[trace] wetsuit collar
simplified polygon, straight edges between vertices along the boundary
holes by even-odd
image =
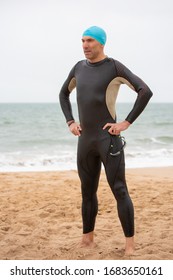
[[[97,62],[92,63],[88,60],[86,60],[87,65],[92,66],[94,67],[102,64],[106,62],[107,60],[108,62],[108,57],[105,58]]]

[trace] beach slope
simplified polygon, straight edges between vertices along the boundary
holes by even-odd
[[[112,194],[106,180],[104,172],[101,175],[98,193],[99,205],[99,210],[96,223],[95,236],[96,247],[91,249],[78,248],[78,243],[80,242],[82,229],[81,212],[81,201],[80,184],[77,171],[59,171],[55,172],[42,172],[0,173],[0,260],[28,259],[37,260],[54,259],[58,260],[91,259],[103,259],[108,260],[115,259],[127,259],[123,256],[124,250],[124,238],[117,214],[116,205]],[[129,191],[133,201],[135,210],[136,238],[136,250],[134,255],[131,259],[139,259],[149,260],[156,259],[173,260],[173,167],[165,167],[162,168],[127,169],[127,180]]]

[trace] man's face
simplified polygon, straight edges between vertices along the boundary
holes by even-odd
[[[102,45],[96,40],[91,37],[87,36],[84,36],[82,39],[82,45],[84,53],[86,58],[91,61],[97,59],[100,55],[101,54],[103,53],[103,45]]]

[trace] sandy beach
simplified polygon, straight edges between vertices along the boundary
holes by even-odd
[[[3,260],[53,260],[114,260],[126,259],[124,256],[124,238],[117,214],[116,205],[115,201],[106,180],[104,172],[101,175],[98,193],[99,205],[99,210],[96,223],[95,236],[96,247],[91,249],[78,248],[78,244],[81,239],[82,226],[81,215],[81,201],[80,184],[77,171],[59,171],[55,172],[42,172],[0,173],[0,259]],[[130,259],[138,260],[142,259],[147,260],[173,260],[173,167],[157,168],[127,169],[126,175],[129,191],[133,201],[135,210],[136,239],[136,248],[135,253]]]

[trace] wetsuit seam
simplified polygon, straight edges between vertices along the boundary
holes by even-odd
[[[118,77],[118,70],[116,66],[115,60],[112,58],[113,63],[115,70],[116,77]]]
[[[80,60],[82,61],[79,61],[75,64],[74,69],[74,74],[73,72],[74,75],[74,79],[75,77],[76,67],[84,60]]]
[[[116,77],[120,77],[123,78],[129,82],[134,88],[137,94],[138,92],[134,84],[133,83],[133,79],[132,81],[128,75],[128,78],[126,74],[125,71],[123,76],[123,73],[120,72],[124,69],[121,69],[121,71],[118,71],[118,66],[117,68],[115,59],[112,59],[113,61],[116,73]],[[119,63],[118,60],[117,63]]]

